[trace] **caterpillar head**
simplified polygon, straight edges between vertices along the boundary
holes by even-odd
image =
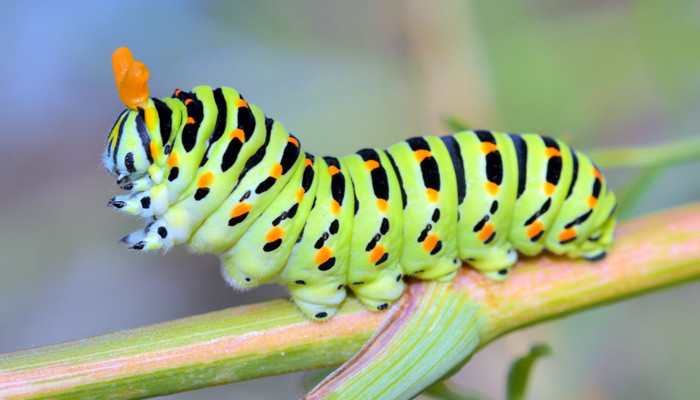
[[[113,54],[113,65],[116,82],[120,98],[128,108],[121,113],[110,132],[103,157],[103,163],[109,172],[117,176],[120,181],[133,180],[145,174],[153,162],[152,151],[151,131],[155,124],[156,115],[154,102],[149,96],[149,90],[147,84],[149,73],[146,67],[143,63],[135,61],[130,51],[123,47],[116,50]]]

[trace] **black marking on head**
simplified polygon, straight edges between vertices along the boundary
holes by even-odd
[[[168,181],[173,181],[178,177],[179,173],[179,168],[177,167],[173,167],[170,172],[168,176]]]
[[[275,250],[280,247],[282,243],[282,239],[280,238],[274,241],[266,243],[263,247],[263,251],[268,252],[270,252]]]
[[[319,265],[318,269],[321,271],[326,271],[330,269],[335,265],[336,259],[335,257],[332,257],[323,263]]]
[[[378,304],[377,309],[381,311],[382,310],[383,310],[387,309],[388,305],[387,303],[384,303],[379,305]]]
[[[530,225],[536,221],[539,217],[548,211],[551,205],[551,197],[549,197],[543,204],[539,210],[532,215],[524,224],[524,226],[526,226]]]
[[[120,113],[110,131],[110,136],[114,129],[118,129],[117,135],[113,140],[108,141],[107,148],[107,153],[112,159],[115,165],[116,163],[116,155],[118,152],[121,138],[125,122],[128,116],[129,109],[126,109]],[[115,147],[112,153],[112,146]],[[115,125],[119,124],[118,128]]]
[[[145,119],[144,115],[145,113],[144,109],[140,108],[138,110],[138,114],[135,118],[136,129],[139,135],[140,141],[147,156],[148,161],[153,164],[153,160],[151,152],[150,147],[151,138],[145,123]]]
[[[172,110],[162,101],[156,98],[152,98],[157,114],[158,114],[160,135],[162,144],[168,143],[171,134],[172,126]]]
[[[377,265],[377,266],[387,261],[389,254],[390,253],[386,252],[381,256],[381,258],[374,264]]]
[[[436,223],[439,221],[440,217],[440,210],[436,208],[433,213],[431,219],[432,221]]]
[[[519,135],[510,134],[509,136],[513,143],[516,152],[518,173],[518,182],[517,199],[524,193],[527,179],[527,158],[528,154],[527,145],[524,139]]]
[[[390,226],[389,221],[387,218],[383,218],[381,224],[380,228],[380,232],[383,236],[384,235],[389,231]]]
[[[132,152],[128,152],[125,156],[124,162],[128,172],[132,173],[136,171],[134,163],[134,155]]]
[[[151,201],[150,197],[147,196],[142,198],[141,199],[140,201],[142,208],[147,209],[150,207]]]
[[[333,235],[337,233],[339,229],[339,223],[338,219],[336,219],[330,224],[329,228],[329,232]]]
[[[456,139],[452,136],[445,136],[441,138],[445,145],[451,158],[452,164],[455,171],[458,196],[458,205],[462,203],[466,195],[467,186],[466,185],[466,176],[465,176],[463,160],[460,147]]]
[[[161,238],[166,238],[168,234],[168,232],[166,228],[161,226],[157,230],[157,232]]]
[[[398,168],[393,158],[389,152],[385,151],[385,153],[389,160],[396,177],[398,181],[401,192],[402,204],[402,208],[405,209],[407,204],[407,197],[404,186],[402,177]]]
[[[202,188],[198,188],[194,196],[195,201],[199,201],[206,197],[209,193],[210,192],[210,188],[206,187]]]

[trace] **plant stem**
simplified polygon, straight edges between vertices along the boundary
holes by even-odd
[[[366,311],[353,299],[346,302],[339,315],[324,324],[305,320],[287,300],[279,300],[239,307],[151,326],[88,339],[0,355],[0,399],[51,398],[59,399],[105,397],[128,399],[143,398],[261,377],[340,364],[352,356],[379,326],[384,314]],[[700,203],[630,221],[620,225],[615,247],[605,260],[595,263],[549,256],[526,259],[515,266],[512,275],[504,283],[494,283],[472,269],[464,268],[455,280],[454,289],[464,291],[478,304],[484,323],[480,324],[480,346],[512,330],[579,310],[700,277]]]

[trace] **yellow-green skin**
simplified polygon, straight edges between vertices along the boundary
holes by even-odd
[[[150,98],[145,106],[121,114],[109,135],[103,164],[130,193],[110,200],[110,206],[147,218],[146,227],[123,238],[135,250],[151,250],[186,243],[197,252],[219,254],[224,275],[232,286],[246,290],[271,280],[288,286],[293,300],[306,316],[319,320],[331,318],[345,298],[348,287],[371,310],[383,310],[403,293],[404,275],[427,279],[450,280],[464,260],[494,279],[505,279],[519,252],[532,256],[546,249],[554,253],[597,260],[603,257],[613,242],[615,197],[590,159],[551,137],[535,134],[511,135],[486,131],[459,132],[451,136],[414,138],[395,144],[386,150],[366,149],[340,159],[315,157],[300,150],[299,141],[255,106],[247,104],[235,89],[200,86],[189,92],[176,91],[172,98],[161,100]]]

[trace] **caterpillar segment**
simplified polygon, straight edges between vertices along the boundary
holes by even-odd
[[[395,144],[386,150],[364,149],[343,158],[315,157],[303,151],[298,139],[254,105],[247,103],[235,89],[200,86],[189,92],[176,90],[172,97],[160,100],[150,97],[147,84],[148,70],[124,48],[114,53],[115,80],[127,110],[120,114],[108,136],[102,162],[128,194],[114,197],[107,204],[120,211],[145,218],[145,227],[122,238],[134,250],[166,249],[185,242],[196,252],[219,254],[223,275],[234,288],[247,289],[270,281],[287,285],[293,300],[303,314],[318,321],[333,317],[350,289],[370,310],[384,310],[403,293],[405,276],[423,279],[451,280],[464,261],[496,281],[506,278],[519,253],[532,256],[546,249],[552,253],[595,260],[603,259],[613,241],[615,198],[599,170],[589,158],[557,140],[540,134],[513,135],[487,131],[466,131],[443,137],[416,137]]]

